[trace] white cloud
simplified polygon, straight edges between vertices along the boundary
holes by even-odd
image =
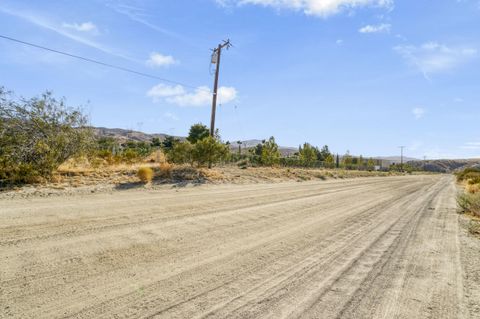
[[[210,105],[212,101],[212,94],[208,87],[204,86],[197,87],[193,92],[187,92],[183,86],[179,85],[172,86],[163,84],[158,84],[150,89],[147,93],[147,96],[151,97],[154,102],[165,101],[168,103],[180,106],[203,106]],[[230,102],[236,99],[237,95],[237,90],[232,87],[220,87],[218,90],[218,103],[222,104]]]
[[[167,55],[163,55],[159,53],[155,52],[151,53],[149,58],[146,62],[147,65],[153,67],[160,67],[173,65],[178,63],[179,62],[172,57],[173,56]]]
[[[363,27],[358,30],[361,33],[389,33],[391,28],[391,24],[380,24],[376,25],[367,25]]]
[[[421,118],[425,115],[426,111],[425,109],[421,108],[417,107],[419,108],[416,108],[412,109],[412,113],[417,120]]]
[[[261,5],[267,7],[272,7],[276,9],[289,9],[297,11],[301,11],[308,15],[323,17],[326,17],[337,14],[345,10],[349,10],[361,7],[365,7],[369,6],[386,8],[390,9],[393,8],[393,0],[216,0],[217,3],[223,6],[227,6],[233,4],[242,5],[246,4]]]
[[[171,97],[186,94],[185,90],[182,85],[177,85],[173,86],[162,84],[158,84],[150,89],[147,93],[147,96],[151,97],[154,101],[158,101],[162,99],[163,98]]]
[[[409,64],[419,69],[427,79],[429,74],[447,71],[467,62],[476,57],[478,52],[475,48],[465,47],[451,47],[435,42],[428,42],[420,46],[404,45],[395,47],[394,50],[400,54]]]
[[[343,45],[344,41],[342,39],[338,39],[337,41],[336,39],[336,44],[340,46]]]
[[[86,22],[78,24],[79,23],[65,23],[65,21],[62,25],[62,27],[69,29],[72,29],[81,32],[88,32],[97,33],[98,31],[97,26],[91,22]]]

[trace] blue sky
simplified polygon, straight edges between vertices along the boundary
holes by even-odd
[[[112,1],[90,0],[38,1],[2,0],[0,4],[0,34],[7,36],[148,73],[185,84],[177,85],[106,68],[0,39],[0,84],[20,95],[31,96],[49,89],[59,96],[65,96],[72,106],[84,105],[93,125],[186,135],[191,124],[197,122],[210,123],[210,90],[213,80],[210,67],[210,50],[223,39],[230,38],[235,46],[222,55],[220,103],[217,113],[217,125],[224,140],[264,138],[274,135],[280,145],[295,146],[306,141],[316,145],[328,144],[333,151],[368,156],[399,154],[398,146],[405,144],[407,156],[437,158],[480,157],[480,1],[476,0],[198,0],[155,1],[151,0]]]

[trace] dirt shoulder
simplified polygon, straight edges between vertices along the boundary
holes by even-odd
[[[137,164],[113,166],[95,169],[75,168],[61,168],[52,181],[47,183],[17,187],[0,190],[0,199],[27,197],[41,197],[79,195],[93,193],[105,193],[133,189],[163,189],[171,187],[179,187],[196,186],[204,184],[243,184],[276,183],[294,181],[298,182],[322,180],[369,177],[383,177],[399,175],[399,173],[320,169],[290,168],[250,167],[244,169],[234,166],[215,167],[211,169],[189,167],[191,166],[171,166],[167,172],[161,170],[158,164]],[[147,185],[142,184],[136,175],[139,167],[148,166],[155,170],[155,177],[152,183]]]
[[[461,261],[464,273],[465,295],[466,302],[468,306],[470,318],[480,318],[480,240],[480,236],[473,235],[469,230],[473,222],[480,222],[478,221],[472,221],[472,217],[464,215],[459,215],[459,225],[460,229],[459,238],[461,249]]]

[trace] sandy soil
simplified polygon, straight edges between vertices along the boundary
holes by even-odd
[[[0,318],[270,318],[480,318],[478,292],[478,242],[464,231],[455,210],[455,185],[451,176],[403,176],[397,177],[242,185],[214,185],[154,190],[133,190],[61,197],[0,199]],[[461,244],[469,241],[466,250]]]

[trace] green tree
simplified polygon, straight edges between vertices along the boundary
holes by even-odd
[[[329,154],[325,159],[324,161],[325,165],[325,167],[330,168],[334,168],[335,164],[335,160],[333,155],[331,154]]]
[[[180,141],[176,138],[172,136],[166,136],[162,143],[162,148],[167,152],[168,152],[173,148],[175,144],[179,142]]]
[[[162,143],[161,142],[159,138],[157,137],[155,137],[151,139],[151,147],[155,147],[156,148],[160,147]]]
[[[192,159],[196,162],[198,166],[203,166],[207,165],[209,167],[222,161],[227,159],[228,155],[230,154],[229,147],[216,139],[210,136],[209,136],[200,140],[193,146],[192,155]]]
[[[64,99],[56,99],[51,92],[47,92],[38,97],[27,99],[23,98],[13,99],[11,94],[0,86],[0,183],[22,183],[34,181],[39,178],[49,178],[58,167],[67,160],[72,157],[90,153],[94,148],[94,140],[92,130],[87,126],[88,122],[87,117],[83,115],[80,109],[68,107]]]
[[[280,153],[278,149],[278,145],[277,145],[273,136],[268,139],[270,140],[264,142],[262,146],[261,156],[261,160],[262,164],[266,165],[271,166],[278,164],[280,160]]]
[[[201,123],[198,123],[191,126],[187,139],[190,143],[194,144],[203,139],[209,136],[210,136],[209,130],[206,126]]]
[[[320,151],[318,151],[317,155],[317,159],[320,161],[325,161],[328,156],[331,155],[333,156],[330,151],[328,146],[326,145],[324,145]]]
[[[317,153],[314,147],[313,147],[308,143],[304,143],[303,147],[299,147],[299,156],[301,164],[305,166],[310,167],[314,165],[317,159]]]

